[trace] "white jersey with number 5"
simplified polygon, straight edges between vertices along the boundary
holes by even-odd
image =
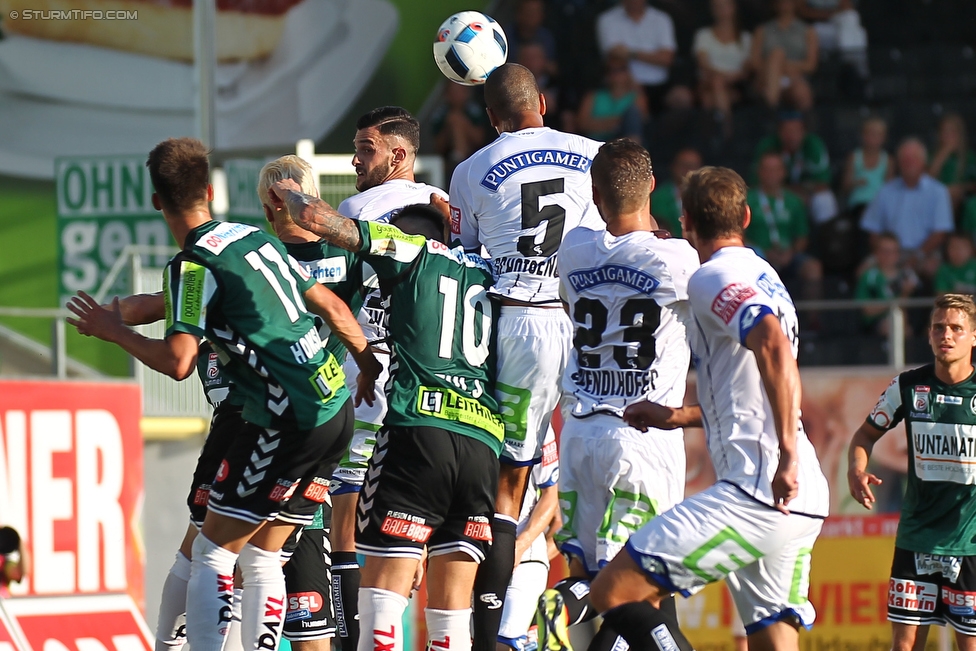
[[[590,166],[601,143],[583,137],[545,128],[531,128],[503,134],[460,164],[453,174],[450,191],[452,230],[466,250],[475,250],[481,245],[485,246],[500,276],[492,292],[525,303],[553,303],[559,301],[556,254],[565,233],[580,225],[601,229],[603,224],[592,202]]]
[[[790,295],[772,267],[752,250],[744,247],[726,247],[717,251],[693,276],[689,284],[689,294],[695,326],[689,328],[693,357],[697,370],[698,393],[710,456],[719,481],[730,482],[763,503],[773,506],[771,482],[778,466],[779,446],[770,402],[763,385],[754,353],[744,345],[748,334],[767,314],[777,317],[792,346],[794,360],[798,349],[798,324],[796,311]],[[791,512],[822,517],[828,515],[829,499],[828,487],[815,451],[800,423],[797,436],[799,495],[786,506]]]
[[[595,412],[608,412],[620,416],[626,406],[642,399],[677,408],[683,404],[690,353],[685,329],[690,319],[688,300],[688,282],[699,266],[698,253],[684,239],[662,239],[645,230],[614,237],[608,232],[577,228],[567,234],[560,251],[558,264],[563,294],[574,324],[574,351],[564,376],[563,390],[577,398],[572,415],[587,416]]]

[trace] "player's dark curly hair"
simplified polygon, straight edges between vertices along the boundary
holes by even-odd
[[[607,217],[617,214],[638,211],[649,201],[651,179],[653,175],[650,154],[639,143],[627,138],[619,138],[603,144],[594,158],[591,169],[592,181],[599,193],[603,211],[610,213]]]
[[[446,231],[449,223],[441,212],[429,204],[412,204],[403,207],[392,215],[389,223],[400,228],[406,233],[414,235],[421,235],[425,237],[446,244]]]
[[[730,168],[707,166],[690,173],[685,177],[682,192],[682,203],[686,218],[686,228],[695,232],[697,237],[704,240],[712,240],[724,237],[740,237],[744,234],[746,207],[746,184],[740,175]]]
[[[150,153],[146,163],[154,189],[164,210],[180,213],[189,211],[202,202],[206,204],[208,186],[210,181],[208,156],[209,152],[204,144],[198,139],[185,137],[168,139],[158,144]]]
[[[360,117],[356,124],[356,129],[361,130],[376,127],[381,135],[396,135],[404,139],[412,147],[414,155],[420,148],[420,125],[418,120],[405,109],[397,106],[385,106],[371,110]]]

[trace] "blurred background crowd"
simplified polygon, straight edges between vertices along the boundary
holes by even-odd
[[[603,140],[624,136],[639,140],[651,151],[657,182],[651,209],[661,226],[680,237],[680,183],[684,175],[706,163],[736,168],[750,184],[748,242],[777,269],[797,300],[918,297],[947,292],[976,293],[976,157],[966,128],[976,120],[976,60],[971,25],[976,16],[976,3],[964,0],[668,0],[514,0],[506,28],[510,46],[509,59],[534,71],[547,98],[547,126]],[[801,310],[801,361],[816,364],[884,362],[891,323],[884,307],[838,311]],[[493,137],[477,90],[447,83],[441,105],[431,117],[432,144],[450,169]],[[926,357],[923,309],[906,320],[908,360]]]

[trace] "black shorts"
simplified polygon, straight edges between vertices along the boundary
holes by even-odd
[[[281,550],[281,559],[282,563],[288,562],[291,558],[298,546],[300,538],[305,530],[312,530],[302,526],[296,526],[287,539]],[[322,511],[322,528],[328,532],[331,528],[332,506],[331,499],[327,497],[326,501],[321,505]]]
[[[895,547],[888,593],[888,621],[911,625],[949,624],[953,629],[969,636],[976,636],[976,556],[949,556],[918,553]]]
[[[237,435],[246,425],[241,416],[242,407],[232,404],[225,400],[218,405],[213,414],[209,433],[205,441],[197,462],[187,500],[191,523],[200,528],[205,518],[211,485],[217,473],[221,461]]]
[[[499,468],[497,455],[481,441],[438,428],[428,427],[384,427],[378,434],[374,454],[370,460],[358,503],[356,543],[357,551],[365,555],[412,558],[420,558],[425,544],[431,556],[461,551],[478,561],[483,561],[491,542],[490,522],[493,515]]]
[[[305,524],[311,521],[315,511],[324,498],[315,487],[317,477],[323,477],[327,488],[332,470],[344,453],[351,437],[354,417],[351,400],[347,400],[333,418],[312,430],[269,429],[246,422],[221,462],[210,491],[208,509],[220,514],[256,524],[277,518],[289,500],[297,498],[285,513],[283,519],[294,524]]]
[[[289,561],[283,566],[287,595],[287,609],[284,622],[283,636],[290,641],[302,641],[332,638],[336,632],[336,620],[331,598],[331,560],[327,529],[305,529],[298,538],[297,546]]]

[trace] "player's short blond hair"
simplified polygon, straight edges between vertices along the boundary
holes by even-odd
[[[285,155],[266,164],[260,171],[257,188],[259,199],[263,205],[271,206],[268,193],[270,188],[274,183],[288,178],[299,184],[303,193],[316,197],[320,196],[317,178],[308,162],[296,155]]]
[[[943,310],[956,309],[966,314],[970,323],[971,328],[976,329],[976,305],[971,295],[957,294],[946,294],[936,299],[932,312],[932,316],[938,311]]]

